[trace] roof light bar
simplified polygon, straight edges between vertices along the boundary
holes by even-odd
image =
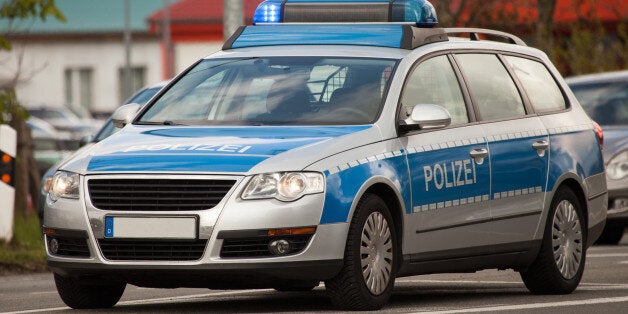
[[[300,23],[308,22],[315,23],[383,23],[391,22],[398,23],[412,23],[422,27],[434,27],[438,22],[435,10],[431,3],[425,0],[301,0],[266,0],[259,5],[254,14],[253,24]]]
[[[283,0],[266,0],[259,5],[254,13],[253,20],[253,24],[262,23],[280,23],[282,20]]]

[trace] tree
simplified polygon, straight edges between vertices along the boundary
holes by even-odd
[[[0,123],[8,123],[18,132],[18,142],[15,175],[14,179],[15,185],[15,211],[22,214],[27,207],[29,193],[35,203],[39,194],[39,176],[33,154],[33,147],[30,129],[26,126],[25,121],[28,116],[28,112],[19,102],[16,95],[15,88],[20,77],[20,72],[18,69],[11,79],[0,85]],[[0,21],[5,22],[7,27],[0,32],[0,51],[13,49],[7,36],[21,28],[21,23],[34,19],[46,20],[51,17],[65,22],[65,18],[56,6],[54,0],[5,0],[0,6]]]

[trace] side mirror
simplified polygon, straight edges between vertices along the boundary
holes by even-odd
[[[431,104],[418,104],[413,107],[410,117],[404,120],[405,124],[400,125],[400,130],[405,132],[422,129],[432,129],[443,128],[449,126],[451,122],[451,117],[448,111],[442,106]]]
[[[132,104],[127,104],[120,107],[112,114],[112,121],[113,125],[117,128],[122,128],[132,120],[140,109],[142,105],[135,103],[130,103]]]

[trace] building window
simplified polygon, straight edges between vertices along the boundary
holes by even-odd
[[[146,67],[131,67],[131,75],[130,86],[126,86],[127,82],[126,77],[126,72],[124,67],[118,69],[119,85],[119,95],[120,103],[122,104],[137,91],[145,85],[146,79]]]
[[[89,110],[93,104],[93,69],[86,67],[84,68],[66,68],[64,72],[65,96],[66,103],[70,105],[72,108]]]

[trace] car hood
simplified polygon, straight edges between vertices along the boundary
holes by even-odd
[[[605,163],[611,158],[621,151],[628,149],[628,126],[617,126],[607,127],[603,126],[604,142],[603,148],[603,152]]]
[[[225,173],[248,173],[255,167],[255,171],[300,170],[318,160],[348,148],[347,143],[353,146],[364,145],[365,141],[379,141],[379,133],[372,125],[350,126],[267,126],[221,127],[145,126],[129,125],[117,133],[75,156],[73,160],[63,165],[62,169],[79,173],[146,172]],[[264,166],[264,164],[273,164],[276,170]],[[342,138],[343,145],[332,145]],[[304,154],[294,153],[299,150],[304,150]],[[312,146],[317,146],[312,153]]]

